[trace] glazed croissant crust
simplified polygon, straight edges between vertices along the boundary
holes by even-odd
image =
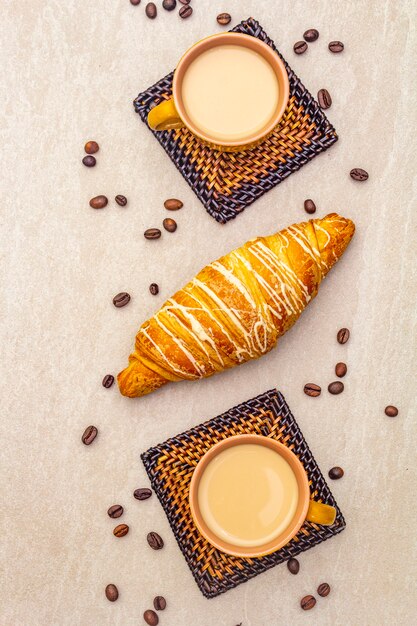
[[[322,279],[341,256],[354,234],[353,222],[334,213],[323,218],[296,224],[273,235],[254,239],[203,268],[186,286],[165,302],[159,311],[141,326],[136,336],[135,351],[129,358],[129,365],[117,376],[121,394],[131,397],[142,396],[155,390],[170,381],[207,377],[223,370],[259,357],[268,352],[276,345],[278,338],[292,326],[310,300],[315,297]]]

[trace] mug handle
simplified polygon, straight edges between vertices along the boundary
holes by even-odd
[[[172,97],[162,102],[150,110],[147,117],[148,124],[152,130],[161,131],[165,130],[178,129],[184,127],[184,125],[176,109],[173,98]]]
[[[322,503],[317,502],[313,500],[310,500],[309,506],[306,518],[307,521],[313,522],[321,525],[328,526],[332,525],[334,523],[336,516],[336,510],[333,506]]]

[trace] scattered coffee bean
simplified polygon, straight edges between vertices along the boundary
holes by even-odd
[[[327,109],[331,107],[332,101],[331,97],[329,93],[326,89],[320,89],[318,93],[318,100],[319,104],[322,109]]]
[[[163,1],[162,5],[165,10],[170,11],[174,10],[176,7],[176,0],[163,0]]]
[[[337,480],[342,478],[344,474],[344,470],[340,467],[336,466],[332,468],[331,468],[328,473],[329,477],[333,480]]]
[[[129,530],[129,526],[125,524],[120,524],[114,528],[113,532],[114,536],[119,538],[124,536],[128,534]]]
[[[82,442],[86,445],[90,445],[95,439],[98,433],[98,431],[96,427],[92,425],[89,425],[85,430],[82,436]]]
[[[145,10],[146,16],[150,19],[155,19],[157,15],[157,9],[156,5],[152,2],[149,2],[146,6]]]
[[[303,597],[301,601],[300,600],[300,605],[303,610],[308,610],[312,609],[315,605],[316,604],[316,600],[312,595],[308,595],[304,597]]]
[[[157,626],[159,622],[159,619],[156,613],[152,610],[146,610],[143,616],[146,623],[150,626]]]
[[[170,218],[165,218],[163,221],[163,227],[169,232],[175,232],[177,228],[177,224],[175,220]]]
[[[149,290],[152,295],[157,295],[159,292],[159,288],[158,284],[154,283],[153,283],[149,286]]]
[[[110,388],[113,385],[114,381],[115,380],[113,375],[108,374],[106,375],[105,375],[102,381],[102,386],[106,388]]]
[[[122,292],[118,294],[113,298],[113,303],[116,308],[120,308],[126,306],[129,302],[131,298],[131,296],[126,292]]]
[[[319,596],[324,597],[328,596],[330,592],[330,588],[329,584],[325,583],[323,583],[319,585],[317,589],[317,592]]]
[[[109,516],[109,517],[114,518],[112,519],[118,518],[123,514],[124,510],[122,506],[118,504],[115,504],[110,507],[107,512]]]
[[[298,55],[300,55],[306,52],[308,48],[308,44],[304,41],[299,41],[295,43],[293,47],[294,52]]]
[[[93,141],[89,141],[85,144],[84,148],[85,152],[90,155],[94,154],[99,151],[99,146],[97,142]]]
[[[135,6],[139,5],[141,1],[142,0],[130,0],[130,3]]]
[[[334,53],[339,53],[343,51],[344,49],[344,45],[342,42],[338,41],[333,41],[328,44],[328,46],[329,50]]]
[[[179,0],[180,3],[184,5],[186,5],[190,4],[191,0]]]
[[[343,382],[339,381],[334,381],[328,385],[328,392],[334,395],[337,395],[343,392],[344,388],[344,386]]]
[[[160,238],[162,233],[161,233],[160,229],[154,228],[148,228],[144,233],[145,238],[149,240],[159,239]]]
[[[336,364],[335,369],[335,374],[339,377],[341,378],[345,376],[347,372],[347,367],[345,363],[341,362],[340,362]]]
[[[154,532],[150,532],[147,536],[147,540],[150,547],[155,550],[159,550],[163,548],[164,544],[163,540],[162,539],[158,533]]]
[[[96,159],[95,157],[91,155],[87,155],[82,159],[82,163],[87,167],[94,167],[96,164]]]
[[[181,18],[185,19],[191,16],[193,12],[193,10],[191,6],[187,5],[180,8],[182,9],[179,10],[179,14]],[[183,2],[183,0],[180,0],[180,2]]]
[[[134,494],[135,499],[141,500],[146,500],[152,496],[152,490],[148,488],[139,488],[134,491],[133,496]]]
[[[316,211],[316,206],[313,200],[309,199],[306,199],[304,202],[304,207],[305,211],[309,214],[314,214]]]
[[[118,599],[118,595],[119,595],[117,587],[113,584],[108,584],[105,589],[105,594],[107,598],[110,602],[114,602]]]
[[[159,611],[165,609],[167,604],[165,598],[161,596],[156,596],[153,601],[154,608]]]
[[[123,195],[117,195],[116,197],[115,195],[115,200],[118,205],[123,207],[126,206],[127,202],[127,198]]]
[[[399,413],[398,408],[392,405],[388,405],[385,409],[385,414],[389,417],[396,417],[398,414]]]
[[[316,41],[319,37],[319,32],[315,29],[308,29],[308,30],[304,32],[303,36],[306,42],[312,42]]]
[[[339,344],[346,344],[349,339],[350,335],[350,331],[346,328],[342,328],[338,331],[337,336],[337,340]]]
[[[298,574],[300,567],[299,561],[295,558],[290,558],[287,562],[287,567],[291,574],[295,575]]]
[[[106,196],[102,195],[98,195],[100,196],[93,197],[89,202],[90,207],[94,209],[101,209],[108,205],[108,200]]]
[[[168,210],[175,211],[181,209],[183,206],[183,202],[177,199],[171,198],[173,199],[167,199],[164,203],[164,207]]]
[[[309,396],[314,397],[318,397],[321,393],[321,387],[313,383],[307,383],[304,387],[304,393]]]
[[[229,24],[231,20],[231,15],[225,12],[219,14],[216,19],[219,24],[224,26],[225,25]]]
[[[360,182],[365,181],[368,179],[369,175],[364,169],[359,168],[355,168],[350,171],[350,174],[351,178],[355,180]]]

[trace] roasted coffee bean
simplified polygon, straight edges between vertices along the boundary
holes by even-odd
[[[168,210],[175,211],[181,209],[183,206],[183,202],[177,199],[171,198],[173,199],[167,199],[164,203],[164,207]]]
[[[113,532],[114,536],[119,538],[124,536],[128,534],[129,530],[129,526],[125,524],[120,524],[114,528]]]
[[[85,144],[84,148],[85,152],[90,155],[94,154],[99,151],[99,146],[97,142],[93,141],[89,141]]]
[[[110,507],[107,512],[109,516],[109,517],[114,518],[112,519],[118,518],[123,514],[124,510],[122,506],[118,504],[115,504]]]
[[[165,598],[161,596],[156,596],[153,601],[154,608],[159,611],[165,609],[167,604]]]
[[[146,16],[150,19],[155,19],[157,15],[157,9],[156,5],[152,2],[149,2],[146,6],[145,10]]]
[[[343,392],[344,388],[344,386],[343,382],[339,381],[334,381],[328,385],[328,392],[334,395],[337,395]]]
[[[308,48],[308,44],[304,41],[299,41],[295,43],[293,47],[294,52],[298,55],[302,54],[306,52]]]
[[[127,202],[127,198],[123,195],[117,195],[115,198],[115,200],[118,205],[123,207],[126,206]]]
[[[100,196],[93,197],[89,202],[90,207],[94,209],[101,209],[108,205],[108,199],[107,197],[103,195],[98,195]]]
[[[349,339],[350,335],[350,331],[346,328],[342,328],[338,331],[337,336],[337,340],[339,344],[346,344]]]
[[[312,199],[306,199],[304,202],[304,207],[305,211],[309,214],[314,214],[316,211],[316,206]]]
[[[388,405],[385,409],[385,414],[389,417],[396,417],[398,414],[399,413],[398,408],[392,405]]]
[[[316,600],[312,595],[308,595],[304,597],[300,600],[300,605],[303,610],[308,610],[312,609],[315,605],[316,604]]]
[[[165,10],[170,11],[174,10],[176,7],[176,0],[163,0],[163,1],[162,5]]]
[[[165,218],[163,221],[163,227],[169,232],[175,232],[177,228],[177,224],[175,220],[170,218]]]
[[[345,363],[341,362],[340,362],[336,364],[335,369],[335,374],[340,378],[344,377],[346,375],[347,371],[347,367]]]
[[[152,295],[157,295],[159,292],[159,288],[158,284],[154,283],[153,283],[149,286],[149,290]]]
[[[340,467],[336,466],[332,468],[331,468],[328,473],[329,477],[333,480],[337,480],[342,478],[344,474],[344,470]]]
[[[325,583],[323,583],[319,585],[317,589],[317,592],[319,596],[324,597],[328,596],[330,592],[330,588],[329,584]]]
[[[343,51],[344,49],[344,45],[342,42],[338,41],[333,41],[328,44],[328,46],[329,50],[334,53],[339,53]]]
[[[193,10],[191,6],[187,5],[182,7],[181,7],[179,11],[179,14],[181,18],[185,19],[191,16],[193,12]],[[179,1],[183,2],[183,0],[181,0]]]
[[[163,540],[162,539],[158,533],[154,532],[150,532],[147,536],[147,540],[150,547],[155,550],[159,550],[163,548],[164,544]]]
[[[87,155],[82,159],[82,163],[87,167],[94,167],[96,164],[96,159],[95,157],[91,155]]]
[[[141,1],[142,0],[130,0],[130,3],[135,6],[139,5]]]
[[[129,302],[131,298],[131,296],[126,292],[122,292],[118,294],[113,298],[113,303],[116,308],[120,308],[126,306]]]
[[[361,182],[365,181],[369,178],[369,174],[363,169],[359,168],[355,168],[350,171],[350,174],[351,178],[357,181]]]
[[[186,5],[190,4],[191,0],[179,0],[180,3],[184,5]]]
[[[329,93],[326,89],[320,89],[318,93],[318,100],[319,104],[322,109],[327,109],[331,107],[332,101],[331,97]]]
[[[159,239],[161,236],[161,230],[156,228],[148,228],[144,233],[145,238],[149,240]]]
[[[295,558],[290,558],[287,562],[287,567],[291,574],[295,575],[298,574],[300,567],[299,561]]]
[[[135,499],[142,500],[140,501],[145,500],[151,497],[152,495],[152,490],[148,488],[139,488],[134,491],[133,496],[134,494]]]
[[[314,397],[318,397],[321,393],[321,387],[313,383],[307,383],[304,387],[304,393],[309,396]]]
[[[106,375],[105,375],[102,381],[102,386],[106,388],[110,388],[113,385],[114,381],[115,380],[113,375],[108,374]]]
[[[231,20],[231,15],[225,12],[224,13],[220,13],[216,18],[218,23],[223,26],[229,24]]]
[[[118,599],[118,595],[119,595],[117,587],[113,584],[108,584],[105,589],[105,594],[107,598],[110,602],[114,602]]]
[[[89,425],[85,430],[82,436],[82,442],[86,445],[90,445],[95,439],[98,433],[98,431],[96,427],[92,425]]]
[[[306,42],[312,42],[316,41],[319,37],[319,32],[315,29],[308,29],[308,30],[304,32],[303,36]]]
[[[146,623],[150,626],[157,626],[159,622],[159,619],[156,613],[152,610],[146,610],[143,616]]]

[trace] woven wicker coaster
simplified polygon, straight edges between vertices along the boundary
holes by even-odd
[[[290,85],[290,98],[285,114],[273,134],[254,149],[245,152],[221,153],[204,145],[186,129],[153,133],[211,216],[219,222],[224,223],[234,218],[256,199],[279,183],[303,165],[337,141],[337,134],[319,106],[277,50],[274,44],[256,20],[249,18],[231,30],[257,37],[273,48],[283,61],[288,72]],[[173,71],[134,99],[134,106],[143,122],[147,123],[147,114],[151,108],[171,95]]]
[[[271,390],[233,408],[221,415],[166,441],[142,454],[142,459],[154,490],[164,509],[177,542],[203,595],[212,598],[314,546],[342,531],[345,526],[345,521],[304,438],[281,393],[275,390]],[[305,522],[296,537],[283,548],[270,555],[254,559],[239,558],[228,555],[212,547],[199,532],[193,521],[188,502],[189,486],[194,468],[207,450],[216,443],[231,436],[245,433],[261,435],[274,438],[292,449],[302,462],[308,475],[311,495],[314,499],[333,505],[337,510],[336,522],[330,527],[319,526],[313,523]]]

